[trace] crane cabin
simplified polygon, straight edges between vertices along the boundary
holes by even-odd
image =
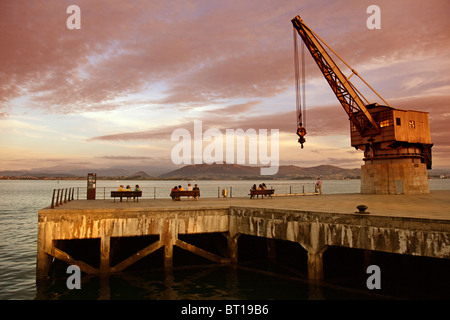
[[[364,161],[372,164],[374,160],[387,160],[395,158],[415,158],[422,163],[426,164],[428,169],[431,169],[431,141],[428,112],[398,109],[387,106],[375,104],[365,106],[378,126],[379,130],[378,134],[361,134],[354,122],[350,121],[351,145],[357,149],[364,151]],[[354,114],[354,118],[358,118],[358,114]]]

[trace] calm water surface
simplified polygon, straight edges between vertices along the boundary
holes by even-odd
[[[56,188],[79,187],[75,196],[85,200],[86,188],[86,181],[72,181],[38,180],[34,181],[16,180],[0,180],[0,299],[103,299],[262,299],[308,299],[311,295],[311,291],[306,282],[252,271],[221,266],[202,267],[185,269],[175,269],[170,275],[163,271],[143,272],[139,271],[111,276],[107,281],[94,277],[83,278],[83,290],[67,290],[65,283],[66,278],[56,279],[37,292],[35,277],[37,238],[37,211],[50,205],[52,190]],[[250,185],[259,181],[194,181],[200,185],[203,197],[217,197],[218,192],[226,187],[234,196],[246,196]],[[176,184],[182,184],[186,187],[188,181],[138,181],[147,198],[167,197],[171,187]],[[279,193],[311,192],[315,181],[265,181],[268,186],[274,186]],[[359,193],[360,180],[348,180],[346,181],[324,181],[322,193]],[[323,287],[319,295],[326,299],[344,298],[362,298],[361,294],[356,294],[343,289]],[[136,181],[97,181],[97,198],[108,197],[109,191],[115,189],[120,184],[134,185]],[[430,190],[450,190],[450,180],[430,180]]]

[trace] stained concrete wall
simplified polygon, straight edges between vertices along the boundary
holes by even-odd
[[[242,234],[297,242],[308,251],[308,278],[313,279],[323,279],[323,266],[322,255],[327,246],[336,246],[450,259],[450,220],[438,220],[350,214],[344,214],[261,208],[235,207],[226,208],[164,209],[77,210],[47,209],[39,211],[37,278],[45,277],[49,269],[51,256],[61,259],[69,263],[79,263],[53,245],[55,240],[97,238],[101,238],[101,265],[99,271],[81,263],[84,269],[90,273],[111,271],[109,263],[110,238],[151,235],[160,235],[160,240],[146,249],[142,253],[149,254],[164,245],[165,250],[165,266],[171,266],[172,246],[176,245],[220,262],[226,261],[178,240],[178,234],[222,232],[228,234],[229,254],[229,261],[237,262],[238,236]],[[136,256],[129,261],[134,261],[140,258]],[[121,266],[129,265],[125,260]]]
[[[40,210],[38,219],[39,233],[42,237],[55,240],[74,239],[100,238],[103,234],[107,234],[112,237],[121,237],[151,235],[156,235],[160,234],[165,221],[170,220],[176,220],[176,227],[177,233],[189,233],[222,232],[228,231],[228,208],[224,209],[217,209],[199,208],[197,209],[174,209],[168,210],[160,209],[154,210],[132,209],[125,209],[115,210],[107,209],[103,210],[99,209],[91,210],[87,209],[81,210],[68,210],[60,209],[56,210],[48,209]]]
[[[153,235],[160,235],[159,244],[155,244],[154,248],[165,247],[165,252],[168,257],[166,265],[171,264],[172,246],[176,244],[178,234],[191,233],[225,232],[229,230],[228,208],[218,208],[210,209],[206,208],[169,210],[160,207],[156,210],[130,209],[94,209],[63,210],[45,209],[39,211],[38,228],[37,278],[44,278],[49,272],[51,256],[61,259],[69,263],[76,264],[80,263],[82,270],[89,273],[106,272],[110,271],[110,237],[127,237]],[[75,261],[64,252],[55,247],[55,240],[84,239],[91,238],[101,238],[100,256],[101,266],[99,271],[85,264],[81,261]]]
[[[328,246],[338,246],[403,254],[444,258],[450,258],[450,221],[379,216],[354,214],[356,215],[293,211],[289,210],[270,209],[236,208],[232,207],[230,211],[230,227],[237,228],[232,232],[299,242],[307,250],[319,251]]]

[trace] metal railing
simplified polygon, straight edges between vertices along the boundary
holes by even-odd
[[[230,198],[235,197],[248,197],[251,186],[217,185],[219,186],[212,186],[204,187],[200,186],[200,193],[202,198],[222,198],[226,192],[226,196]],[[87,198],[87,187],[72,187],[70,188],[54,189],[51,205],[51,208],[59,207],[65,203],[75,200],[83,199]],[[302,195],[315,193],[315,183],[304,183],[300,184],[268,184],[267,189],[275,189],[274,197],[275,196]],[[170,194],[171,188],[160,186],[153,186],[151,187],[141,187],[143,199],[170,199]],[[105,200],[110,198],[110,192],[118,189],[115,187],[96,187],[96,199]]]
[[[63,203],[66,203],[71,201],[74,200],[74,192],[75,188],[65,188],[61,189],[54,189],[53,192],[52,200],[51,204],[51,208],[54,208],[63,205]],[[78,195],[78,190],[77,193]]]

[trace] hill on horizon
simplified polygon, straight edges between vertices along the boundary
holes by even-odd
[[[260,167],[235,164],[197,164],[195,165],[189,165],[170,171],[169,167],[139,166],[135,166],[121,167],[117,166],[104,168],[70,168],[64,167],[36,168],[28,170],[8,170],[0,171],[0,177],[11,177],[15,178],[28,177],[33,177],[38,179],[47,178],[67,178],[80,179],[85,178],[87,174],[92,172],[97,173],[97,178],[112,179],[119,177],[135,180],[166,179],[184,179],[229,180],[260,179],[299,179],[303,180],[312,179],[316,180],[319,176],[323,179],[331,179],[360,178],[361,172],[360,168],[347,169],[332,165],[320,165],[312,167],[301,167],[293,165],[284,165],[280,166],[277,174],[272,176],[260,176]],[[429,175],[434,177],[445,176],[450,176],[450,168],[436,168],[429,171]]]
[[[176,170],[160,175],[159,178],[202,179],[250,179],[263,177],[266,179],[317,179],[319,176],[323,179],[332,179],[359,178],[361,173],[360,169],[347,169],[329,165],[321,165],[313,167],[301,167],[290,165],[280,166],[277,174],[270,176],[264,176],[260,175],[260,167],[254,167],[235,164],[199,164],[195,165],[188,165]]]

